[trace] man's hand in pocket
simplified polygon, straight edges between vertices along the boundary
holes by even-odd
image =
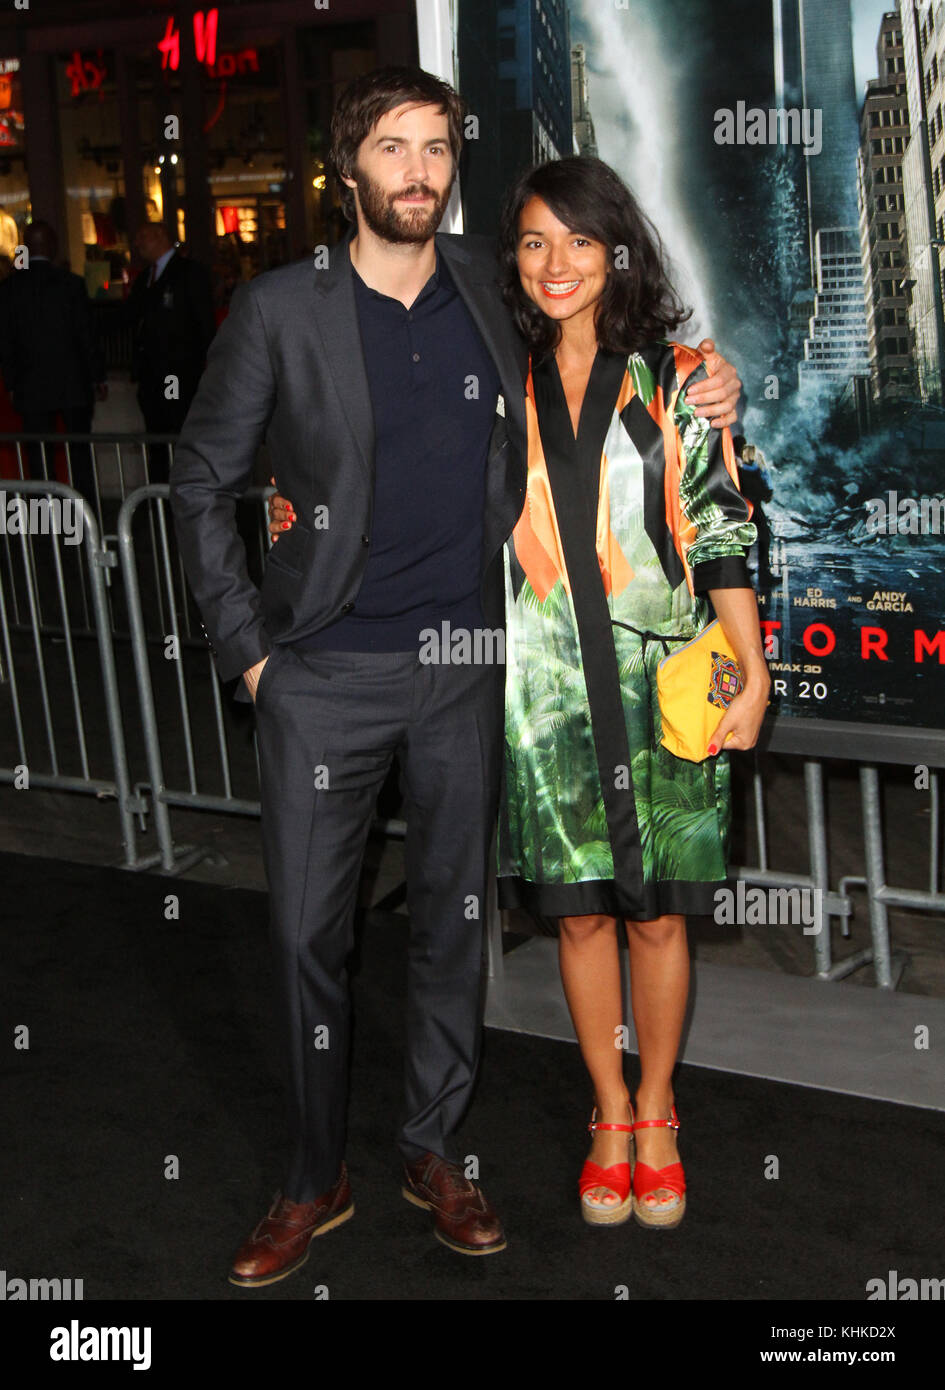
[[[268,656],[245,672],[243,678],[255,704],[256,696],[256,691],[262,671],[269,658]]]

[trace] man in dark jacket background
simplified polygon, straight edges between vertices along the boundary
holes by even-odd
[[[90,303],[82,277],[55,263],[58,247],[57,235],[49,223],[38,220],[31,223],[23,236],[29,263],[0,282],[0,364],[14,407],[22,418],[24,433],[55,434],[59,414],[66,434],[90,434],[96,393],[103,400],[106,392],[103,357],[95,335]],[[73,483],[86,498],[95,496],[90,450],[87,445],[70,448]],[[43,468],[43,453],[40,444],[28,445],[25,456],[30,477],[37,479],[53,475],[51,452],[47,448],[47,469]]]
[[[148,434],[179,434],[197,389],[215,327],[209,271],[204,266],[180,254],[164,223],[150,222],[139,227],[134,245],[147,266],[134,281],[125,309],[135,328],[133,371],[138,384],[137,396]],[[150,475],[153,482],[167,482],[169,463],[165,447],[150,451]]]

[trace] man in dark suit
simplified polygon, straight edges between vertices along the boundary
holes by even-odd
[[[59,243],[52,225],[39,219],[28,226],[23,239],[29,256],[27,266],[10,274],[0,285],[0,366],[15,409],[22,417],[24,433],[55,434],[59,414],[66,434],[91,434],[95,395],[104,400],[106,391],[103,355],[96,337],[84,279],[55,263]],[[73,483],[84,496],[94,499],[94,478],[89,444],[69,447]],[[33,480],[45,477],[42,445],[30,444],[26,452],[28,471]],[[46,465],[49,477],[54,477],[51,449],[46,445]]]
[[[126,305],[126,314],[135,327],[133,374],[138,383],[138,399],[148,434],[179,434],[194,397],[215,327],[209,271],[202,265],[181,255],[163,222],[147,222],[138,229],[134,243],[146,266],[133,283]],[[150,456],[150,475],[153,482],[167,482],[169,462],[166,448],[154,447]]]
[[[450,193],[462,142],[462,103],[450,87],[424,72],[394,68],[359,77],[341,98],[332,123],[332,157],[357,231],[328,255],[261,275],[234,296],[179,442],[170,489],[182,557],[224,678],[241,675],[256,704],[265,860],[270,888],[274,972],[289,1061],[290,1160],[282,1192],[237,1254],[230,1281],[248,1287],[275,1282],[305,1262],[310,1242],[354,1213],[344,1159],[349,1002],[346,975],[359,870],[377,796],[396,753],[404,776],[409,929],[405,1098],[398,1144],[404,1160],[403,1196],[433,1213],[435,1234],[460,1254],[487,1255],[505,1248],[503,1229],[489,1202],[456,1161],[455,1138],[475,1078],[480,1042],[484,903],[501,762],[503,666],[423,663],[422,630],[494,631],[503,625],[502,548],[522,509],[526,479],[524,393],[527,357],[500,297],[491,242],[436,233]],[[255,450],[265,435],[280,491],[294,500],[297,522],[269,555],[260,591],[251,583],[234,522],[234,503],[250,481]]]

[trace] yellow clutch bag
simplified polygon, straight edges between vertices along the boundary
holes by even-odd
[[[657,671],[657,688],[663,732],[661,743],[676,756],[694,762],[704,761],[709,741],[731,702],[744,686],[735,656],[719,622],[715,619],[699,636],[660,662]]]

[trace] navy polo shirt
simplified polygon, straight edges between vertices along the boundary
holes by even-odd
[[[484,624],[479,597],[486,466],[500,383],[496,369],[438,249],[435,271],[408,310],[400,301],[370,289],[352,268],[358,320],[375,427],[375,481],[373,519],[367,565],[353,611],[296,644],[310,649],[409,652],[419,650],[421,630],[448,622],[452,628],[476,629]]]

